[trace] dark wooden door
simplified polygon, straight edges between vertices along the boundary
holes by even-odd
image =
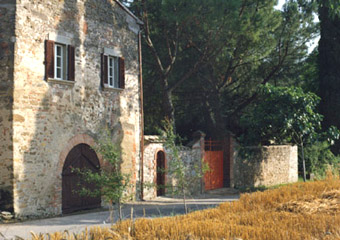
[[[165,155],[163,151],[159,151],[157,154],[157,196],[164,196],[165,194]]]
[[[67,156],[63,167],[62,178],[62,209],[63,213],[68,213],[80,210],[88,209],[97,208],[101,206],[101,197],[96,197],[80,196],[78,191],[83,187],[88,189],[93,190],[97,187],[90,183],[85,182],[73,169],[88,169],[94,172],[100,172],[100,166],[98,158],[94,150],[89,146],[85,144],[79,144],[72,149]]]

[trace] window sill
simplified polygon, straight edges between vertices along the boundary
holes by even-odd
[[[105,84],[103,88],[104,91],[115,92],[121,92],[125,89],[119,88],[117,88],[111,87]]]
[[[75,84],[75,81],[65,80],[56,79],[52,78],[48,78],[47,81],[47,82],[52,83],[61,84],[65,85],[72,86]]]

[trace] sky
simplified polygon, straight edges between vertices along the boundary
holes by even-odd
[[[285,1],[286,0],[279,0],[278,5],[277,4],[276,9],[281,9]]]

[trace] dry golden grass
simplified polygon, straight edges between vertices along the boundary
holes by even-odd
[[[329,240],[340,239],[340,180],[329,176],[326,180],[306,183],[298,183],[271,190],[242,195],[239,201],[221,204],[218,208],[194,212],[187,215],[154,219],[138,219],[134,222],[124,221],[117,225],[112,229],[93,228],[88,232],[84,232],[78,236],[65,233],[63,237],[59,232],[49,238],[54,240],[67,239],[138,239],[142,240],[149,239],[244,239],[277,240],[281,239],[288,240],[299,239],[304,240],[313,239],[320,239]],[[45,236],[38,236],[34,239],[50,239]]]

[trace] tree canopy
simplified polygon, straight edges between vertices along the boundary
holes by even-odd
[[[143,71],[145,98],[145,115],[146,133],[154,133],[162,119],[176,120],[176,128],[180,134],[188,136],[195,130],[200,129],[214,136],[224,134],[227,130],[239,133],[239,119],[244,109],[256,99],[258,86],[268,82],[279,85],[284,85],[291,75],[295,74],[300,70],[297,66],[307,55],[307,49],[306,42],[317,34],[317,25],[313,21],[313,16],[307,13],[299,1],[288,1],[282,11],[274,10],[275,0],[262,0],[258,1],[250,0],[239,1],[193,0],[184,1],[176,0],[139,0],[132,3],[130,7],[144,21],[143,62]]]

